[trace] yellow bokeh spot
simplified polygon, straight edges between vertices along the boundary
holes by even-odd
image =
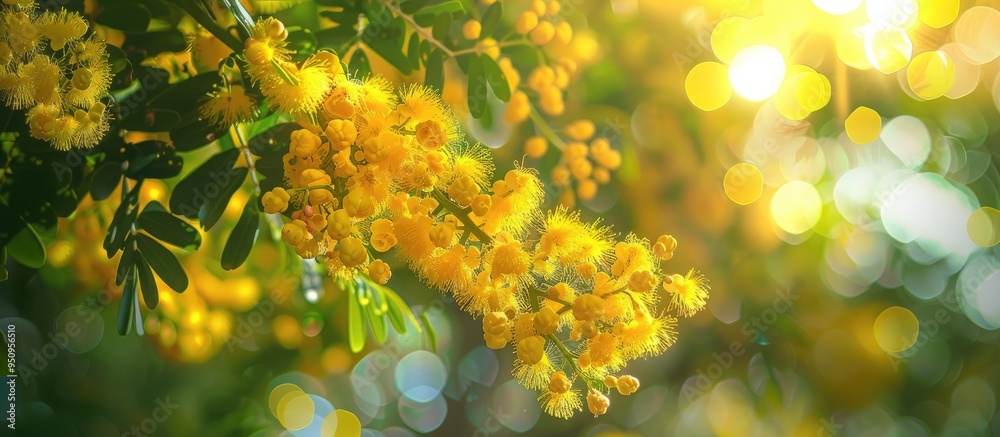
[[[361,424],[359,419],[352,413],[343,409],[338,409],[324,418],[321,428],[321,435],[325,437],[355,437],[361,434]]]
[[[286,314],[282,314],[274,318],[273,323],[274,334],[278,342],[284,347],[288,349],[295,349],[301,344],[303,337],[301,325],[294,317]]]
[[[310,396],[300,390],[287,392],[279,401],[276,410],[276,416],[281,424],[287,429],[292,430],[297,430],[305,428],[312,422],[315,410],[315,406],[314,402]]]
[[[697,65],[689,72],[685,81],[685,91],[690,101],[698,108],[707,111],[718,109],[727,103],[731,97],[732,91],[729,84],[726,67],[716,62],[704,62]]]
[[[782,26],[782,30],[786,32],[797,32],[806,28],[813,21],[816,9],[806,1],[800,0],[764,0],[762,7],[764,15],[773,19]]]
[[[284,383],[276,386],[269,394],[268,403],[269,409],[274,416],[277,417],[277,410],[279,401],[286,395],[293,392],[303,392],[299,386],[291,383]]]
[[[865,50],[867,59],[872,66],[879,71],[886,74],[894,73],[906,67],[912,54],[913,44],[906,32],[897,28],[887,28],[873,31],[865,37]]]
[[[877,139],[881,133],[882,123],[879,115],[875,110],[862,106],[854,110],[848,117],[845,122],[845,129],[848,136],[855,144],[867,144]]]
[[[831,95],[831,86],[829,80],[823,75],[816,72],[810,67],[801,65],[794,65],[788,69],[788,77],[782,84],[774,100],[776,109],[785,117],[791,120],[802,120],[812,113],[824,107],[829,103]]]
[[[974,243],[982,247],[992,247],[1000,243],[1000,210],[989,207],[983,207],[973,212],[967,223],[967,230],[970,237]]]
[[[965,11],[954,26],[954,40],[959,46],[964,55],[976,64],[983,64],[991,61],[1000,55],[1000,11],[986,6],[976,6]]]
[[[901,352],[909,348],[916,342],[919,331],[919,322],[911,311],[903,307],[893,306],[884,310],[877,318],[874,325],[874,332],[876,341],[883,350],[893,353]]]
[[[865,70],[873,68],[872,64],[868,60],[867,54],[865,48],[865,37],[857,32],[846,31],[844,32],[838,32],[836,36],[836,49],[838,58],[845,64],[853,68],[861,70]]]
[[[724,190],[727,196],[735,203],[742,205],[748,205],[756,201],[762,193],[763,187],[763,176],[758,167],[748,163],[739,163],[730,168],[727,172],[724,178]]]
[[[736,16],[732,16],[719,21],[713,29],[710,39],[711,48],[718,59],[723,62],[729,63],[741,46],[742,42],[740,36],[743,31],[748,25],[750,20],[744,17]]]
[[[818,223],[822,213],[822,199],[814,186],[804,181],[791,181],[781,186],[776,192],[771,203],[771,213],[776,225],[784,231],[790,234],[801,234],[809,230]]]
[[[843,15],[851,12],[858,8],[861,4],[863,0],[812,0],[815,6],[822,11],[834,15]]]
[[[960,7],[960,0],[920,0],[918,8],[918,20],[923,23],[933,28],[941,28],[950,24],[957,18]]]
[[[729,77],[733,90],[742,97],[754,101],[760,101],[770,98],[778,91],[785,77],[786,69],[784,58],[778,50],[773,47],[765,45],[754,45],[741,50],[735,55],[729,70]]]
[[[906,76],[908,84],[914,93],[921,98],[928,100],[934,99],[942,96],[950,90],[954,83],[955,77],[955,65],[948,54],[942,51],[930,51],[921,53],[914,57],[907,68]]]
[[[338,346],[331,346],[323,352],[321,359],[321,363],[324,370],[332,374],[341,374],[350,369],[352,362],[352,356],[346,348]]]

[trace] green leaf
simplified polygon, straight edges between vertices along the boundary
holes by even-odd
[[[233,168],[240,153],[238,149],[227,149],[213,156],[192,172],[176,185],[171,195],[169,203],[171,212],[190,218],[197,218],[199,211],[203,205],[211,199],[221,196],[221,187],[230,185],[231,179],[239,176],[238,172]]]
[[[100,165],[94,170],[93,177],[90,188],[91,195],[93,199],[98,201],[106,199],[119,185],[123,173],[121,162],[109,161]]]
[[[425,330],[427,338],[429,344],[429,348],[431,352],[437,352],[437,336],[433,326],[426,312],[421,312],[421,319],[425,326]]]
[[[420,21],[428,20],[430,18],[439,16],[443,14],[449,15],[466,12],[462,3],[460,0],[449,0],[420,10],[414,14],[414,18]]]
[[[468,104],[471,115],[477,119],[481,118],[485,113],[487,104],[488,84],[485,74],[481,58],[476,56],[470,60],[467,72],[468,80]]]
[[[300,61],[305,59],[310,55],[314,54],[318,49],[318,42],[317,38],[310,29],[304,28],[297,26],[287,27],[288,33],[286,40],[287,45],[286,48],[294,53],[293,57]]]
[[[37,269],[41,268],[45,264],[46,258],[46,249],[35,229],[29,224],[28,224],[15,234],[6,247],[12,258],[21,264],[30,268]]]
[[[509,101],[511,93],[507,79],[504,73],[494,59],[487,55],[483,54],[480,57],[487,82],[496,97],[505,102]]]
[[[162,210],[162,206],[159,206],[160,210],[147,206],[139,216],[137,222],[138,227],[161,241],[189,251],[197,249],[201,242],[201,236],[195,228],[180,218]],[[160,204],[153,201],[156,205]]]
[[[133,316],[134,306],[133,302],[135,298],[137,280],[134,267],[128,272],[123,289],[119,306],[117,317],[117,328],[119,335],[124,336],[128,335],[131,329]]]
[[[151,310],[156,308],[158,304],[158,287],[150,267],[140,253],[135,259],[135,264],[144,303]]]
[[[502,2],[498,1],[490,6],[484,13],[482,18],[480,21],[482,26],[481,35],[493,35],[502,20],[503,10]]]
[[[120,48],[106,43],[105,45],[105,49],[109,56],[108,61],[111,67],[110,74],[116,74],[124,70],[129,64],[127,56]]]
[[[145,6],[139,3],[130,1],[115,1],[111,2],[105,2],[104,7],[100,14],[96,18],[97,23],[111,28],[120,30],[131,33],[142,33],[147,31],[151,18],[151,13]]]
[[[183,268],[173,253],[147,235],[139,234],[137,237],[138,248],[144,259],[162,280],[172,289],[178,292],[182,292],[188,287],[188,278]]]
[[[129,165],[125,175],[133,179],[142,179],[146,178],[157,179],[165,179],[178,175],[182,169],[184,160],[176,154],[176,149],[172,146],[163,141],[153,140],[149,140],[126,145]]]
[[[408,0],[400,3],[400,9],[403,13],[411,15],[418,11],[425,6],[426,6],[429,0]]]
[[[131,47],[145,52],[145,55],[151,57],[164,53],[184,52],[188,46],[184,33],[176,29],[170,29],[168,30],[156,31],[127,34],[123,47]]]
[[[444,53],[439,50],[433,50],[425,63],[426,67],[425,78],[425,85],[431,87],[440,92],[443,88],[444,79],[443,70],[444,60],[445,62]]]
[[[248,172],[247,168],[236,169],[237,173],[227,186],[223,186],[221,195],[210,199],[202,205],[198,215],[199,220],[202,226],[206,231],[210,229],[218,222],[228,205],[229,201],[235,193],[240,188],[244,181]]]
[[[360,353],[363,349],[366,343],[364,314],[357,296],[358,291],[356,288],[349,291],[348,314],[348,337],[350,349],[354,353]]]
[[[128,238],[125,243],[116,272],[116,277],[115,284],[120,285],[124,282],[128,273],[134,265],[133,259],[135,254],[135,251],[133,245],[134,238]]]
[[[246,260],[257,238],[259,230],[260,215],[257,206],[258,201],[256,196],[251,196],[248,200],[239,219],[228,238],[221,256],[221,265],[224,270],[233,270],[241,266]]]
[[[364,308],[367,310],[369,323],[372,329],[373,334],[376,340],[379,344],[383,344],[387,340],[388,326],[387,317],[383,314],[377,314],[374,304],[370,304]]]
[[[434,19],[432,29],[432,37],[437,40],[442,42],[447,41],[453,21],[453,17],[449,14],[437,15]]]
[[[403,74],[408,74],[413,70],[406,55],[402,52],[402,48],[405,36],[405,22],[400,18],[396,17],[389,21],[385,22],[378,32],[371,32],[367,31],[361,34],[361,38],[364,43],[377,54],[388,62]]]
[[[397,333],[404,334],[407,332],[405,318],[409,318],[412,324],[419,330],[421,329],[419,324],[407,305],[395,292],[383,286],[375,285],[375,287],[379,288],[385,298],[387,306],[387,314],[389,319]]]
[[[137,207],[138,201],[138,197],[141,187],[142,182],[140,179],[127,194],[117,209],[113,217],[104,241],[103,246],[109,259],[113,257],[116,252],[122,249],[132,226],[135,222],[138,211]]]
[[[407,48],[407,56],[409,64],[411,65],[413,69],[419,69],[421,60],[421,51],[420,47],[421,43],[419,33],[415,32],[411,34]]]
[[[349,66],[349,72],[351,77],[356,78],[364,78],[371,74],[371,65],[367,55],[364,51],[359,48],[352,54]]]

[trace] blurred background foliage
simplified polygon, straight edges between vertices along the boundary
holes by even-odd
[[[1000,249],[963,244],[957,249],[918,250],[897,238],[882,209],[872,222],[858,222],[835,196],[838,189],[874,193],[877,182],[854,182],[844,174],[890,157],[885,134],[874,148],[856,147],[843,131],[846,118],[858,106],[872,107],[883,117],[883,135],[897,116],[919,117],[931,144],[945,144],[952,163],[939,170],[922,161],[915,174],[940,174],[945,184],[915,185],[905,192],[917,198],[902,214],[917,219],[917,231],[942,227],[939,243],[970,239],[967,219],[981,207],[999,208],[997,168],[1000,85],[996,61],[978,63],[974,89],[963,96],[926,101],[908,94],[905,76],[846,64],[837,48],[837,27],[811,29],[801,24],[830,18],[808,1],[705,0],[696,2],[563,0],[563,14],[577,34],[570,49],[580,68],[566,95],[567,115],[548,120],[556,129],[586,118],[622,152],[623,163],[610,185],[580,204],[583,215],[650,238],[669,232],[681,242],[672,264],[701,268],[713,283],[707,311],[680,323],[685,336],[663,356],[634,363],[628,371],[643,380],[641,390],[598,419],[581,414],[568,421],[541,414],[533,395],[507,376],[511,358],[483,347],[480,325],[399,267],[389,285],[407,301],[425,331],[410,329],[353,355],[348,347],[345,293],[265,231],[244,265],[227,272],[218,264],[227,238],[253,192],[242,185],[223,207],[219,225],[201,233],[200,250],[178,255],[190,281],[185,293],[160,292],[160,306],[144,313],[145,337],[115,335],[120,286],[113,285],[118,258],[108,260],[102,244],[121,192],[111,192],[105,202],[82,199],[75,215],[38,232],[49,261],[36,272],[7,263],[11,278],[0,285],[0,317],[17,323],[19,428],[28,435],[127,435],[133,429],[163,435],[346,435],[512,435],[525,432],[555,435],[996,435],[1000,425],[996,410],[1000,296]],[[696,64],[726,60],[715,51],[715,25],[730,16],[771,19],[755,37],[780,47],[788,64],[808,65],[832,82],[829,103],[798,123],[779,120],[774,104],[734,96],[714,111],[699,110],[685,84]],[[405,72],[367,45],[360,48],[327,21],[328,1],[247,1],[246,9],[312,30],[301,35],[304,44],[335,44],[348,65],[383,74],[397,83],[424,81],[426,71]],[[170,83],[184,78],[186,65],[222,61],[229,51],[216,39],[218,52],[182,53],[189,42],[173,23],[160,33],[128,32],[99,12],[96,30],[129,56],[132,71],[151,65],[170,71]],[[501,173],[525,158],[524,141],[543,127],[470,117],[466,82],[457,63],[445,63],[441,78],[446,100],[458,111],[471,138],[490,145]],[[212,154],[203,149],[184,155],[185,169],[162,180],[146,180],[138,194],[138,204],[167,203],[173,186]],[[737,204],[739,188],[725,186],[727,171],[745,161],[762,173],[759,198]],[[936,51],[955,38],[951,21],[933,29],[922,20],[906,30],[916,46]],[[781,223],[786,209],[801,214],[813,191],[819,200],[816,218],[795,234]],[[780,189],[796,179],[812,186],[787,204],[773,200]],[[751,153],[760,136],[779,139],[773,153],[760,160]],[[561,158],[551,155],[523,161],[547,176]],[[509,0],[503,19],[509,26],[528,1]],[[957,1],[958,15],[977,5],[997,9],[998,2]],[[957,206],[968,209],[958,222],[934,211]],[[112,11],[130,2],[101,1],[87,6]],[[462,13],[479,14],[489,7],[464,0]],[[486,95],[492,114],[502,114],[505,103]],[[207,131],[174,126],[174,131],[204,137]],[[515,59],[514,66],[530,72],[533,61]],[[560,202],[560,189],[550,185],[549,202]],[[318,419],[299,417],[307,403]],[[414,401],[414,388],[435,394]],[[987,216],[987,227],[999,227],[997,216]],[[812,18],[787,14],[806,9]]]

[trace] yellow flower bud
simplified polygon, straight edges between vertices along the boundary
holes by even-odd
[[[476,20],[469,20],[464,23],[462,29],[462,33],[465,39],[471,40],[475,40],[479,38],[481,33],[482,27],[481,23]]]
[[[539,335],[534,335],[518,341],[516,347],[518,358],[526,364],[529,365],[533,365],[539,363],[544,356],[545,338]]]
[[[274,56],[273,50],[266,42],[252,38],[250,38],[245,42],[244,55],[245,57],[250,64],[257,66],[264,66],[268,65]]]
[[[573,314],[576,319],[588,321],[594,320],[604,315],[604,301],[599,297],[589,293],[585,293],[577,297],[574,301],[572,307]]]
[[[600,155],[595,155],[594,158],[597,163],[602,166],[610,170],[615,170],[619,168],[621,164],[621,153],[617,150],[612,149],[607,152]]]
[[[678,244],[676,239],[670,235],[661,235],[653,246],[653,251],[656,256],[664,260],[670,260],[673,256],[673,254],[676,249]]]
[[[558,330],[560,317],[553,308],[549,306],[545,306],[533,317],[533,324],[536,331],[543,335],[549,335],[554,333]]]
[[[79,68],[73,71],[72,82],[73,87],[79,90],[85,90],[89,88],[92,82],[93,74],[91,70],[87,68]]]
[[[561,3],[557,0],[550,0],[546,5],[546,15],[551,16],[555,16],[559,14],[561,10]]]
[[[546,154],[548,146],[548,142],[543,136],[531,136],[525,143],[524,150],[526,155],[531,158],[536,159],[542,158]]]
[[[281,41],[287,38],[288,34],[287,30],[281,21],[271,18],[266,21],[266,28],[267,36],[273,39]]]
[[[608,169],[601,167],[597,167],[599,168],[594,169],[592,175],[594,180],[600,185],[604,185],[610,183],[611,175]]]
[[[480,194],[474,197],[471,207],[474,214],[481,217],[486,215],[489,211],[491,207],[492,201],[491,195],[484,194]]]
[[[310,259],[314,258],[317,254],[318,250],[318,242],[314,239],[307,239],[302,241],[297,245],[295,247],[295,251],[298,256],[304,259]]]
[[[613,388],[617,387],[617,379],[615,376],[611,375],[606,375],[604,378],[603,382],[605,386],[609,388]]]
[[[383,136],[369,138],[361,144],[363,155],[366,161],[371,164],[375,164],[381,162],[389,156],[390,150],[382,140]]]
[[[639,387],[639,383],[638,379],[630,375],[626,375],[619,378],[617,382],[617,388],[619,393],[624,396],[627,396],[637,391]]]
[[[552,23],[547,21],[541,21],[530,33],[530,38],[533,43],[540,46],[547,44],[552,41],[555,34],[555,29]]]
[[[547,7],[544,0],[532,0],[529,6],[528,10],[533,11],[536,15],[540,16],[545,14],[547,10]]]
[[[595,198],[598,190],[598,184],[594,180],[590,179],[584,179],[577,182],[577,195],[581,200],[586,201],[591,200]]]
[[[356,141],[357,135],[357,130],[353,120],[335,119],[328,122],[327,126],[324,133],[329,141],[331,146],[334,150],[339,151],[349,148]]]
[[[264,193],[261,199],[265,213],[272,214],[283,212],[287,209],[290,198],[290,194],[282,187],[274,187],[271,191]]]
[[[656,277],[650,272],[646,270],[642,270],[632,273],[629,279],[629,288],[634,291],[639,292],[645,292],[653,289],[656,285]]]
[[[577,141],[586,141],[592,138],[596,131],[595,125],[591,120],[581,119],[567,125],[564,129],[565,135],[571,139]]]
[[[521,13],[517,18],[515,22],[515,30],[522,35],[526,35],[538,26],[539,22],[538,14],[529,10]]]
[[[528,84],[530,88],[537,92],[540,92],[547,88],[553,86],[555,78],[554,68],[542,65],[534,69],[528,78]]]
[[[489,312],[484,315],[482,324],[485,333],[496,336],[499,336],[510,332],[510,321],[504,312]]]
[[[298,157],[304,159],[309,157],[315,154],[319,151],[322,144],[322,138],[306,129],[299,129],[291,133],[290,138],[290,151]]]
[[[448,248],[451,244],[454,237],[455,228],[448,224],[439,224],[430,229],[429,235],[431,242],[437,246],[443,248]]]
[[[565,21],[561,21],[555,24],[554,29],[554,39],[557,43],[562,44],[566,44],[570,43],[573,37],[573,29],[569,22]]]
[[[295,220],[291,222],[284,224],[282,228],[282,239],[287,243],[293,246],[296,246],[304,240],[306,235],[306,223],[301,220]]]
[[[596,265],[591,262],[584,262],[577,266],[577,273],[585,279],[590,279],[596,274],[597,270]]]
[[[355,110],[354,106],[346,100],[343,92],[335,92],[324,101],[321,107],[321,111],[323,116],[330,120],[335,119],[348,119],[353,117]]]
[[[531,106],[527,95],[522,91],[515,91],[510,98],[504,117],[505,121],[509,124],[517,124],[522,122],[530,116]]]
[[[472,177],[467,175],[462,175],[454,180],[449,187],[448,194],[460,207],[467,207],[472,204],[474,199],[480,194],[480,188]]]
[[[582,335],[586,338],[590,339],[600,334],[600,332],[596,324],[591,320],[587,320],[582,326]]]
[[[543,112],[551,116],[561,115],[565,110],[565,104],[563,98],[562,91],[553,85],[540,91],[540,96],[539,104]]]
[[[436,149],[447,143],[448,139],[447,133],[443,124],[436,120],[427,120],[420,123],[416,126],[416,138],[419,144],[423,147],[430,150]]]
[[[344,208],[349,216],[355,218],[364,218],[374,213],[374,206],[371,198],[367,193],[360,189],[352,189],[344,199]]]
[[[585,159],[578,159],[569,164],[569,168],[572,175],[574,179],[581,180],[588,178],[592,175],[593,166],[589,160]]]
[[[557,166],[553,168],[550,176],[552,181],[555,185],[564,187],[569,185],[571,181],[571,174],[569,170],[564,166]]]
[[[391,271],[389,266],[383,260],[375,260],[368,266],[368,276],[374,281],[380,284],[386,284],[391,276]]]
[[[340,240],[346,238],[352,234],[352,222],[347,212],[343,209],[337,209],[328,218],[327,233],[330,238],[336,240]]]
[[[346,267],[354,267],[359,265],[367,259],[367,253],[361,240],[354,237],[347,237],[339,242],[337,249],[342,264]]]
[[[563,371],[558,371],[553,373],[550,379],[549,386],[549,390],[554,393],[561,394],[565,393],[569,391],[571,387],[571,382]]]
[[[610,405],[610,400],[604,395],[595,391],[591,391],[588,395],[588,407],[590,412],[596,416],[605,414]]]

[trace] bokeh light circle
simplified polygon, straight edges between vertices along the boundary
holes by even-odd
[[[786,73],[786,67],[784,58],[780,52],[773,47],[765,45],[755,45],[740,50],[734,57],[728,72],[733,91],[746,99],[754,101],[761,101],[771,97],[779,90]]]
[[[844,15],[854,11],[862,4],[862,0],[812,0],[816,7],[824,12],[834,15]]]
[[[893,27],[901,29],[908,29],[916,24],[918,16],[918,6],[916,0],[870,0],[865,2],[865,9],[870,22],[878,26],[885,27]]]
[[[921,1],[919,4],[918,17],[919,21],[933,28],[942,28],[952,23],[958,17],[958,13],[960,9],[960,0],[936,0],[932,1]]]
[[[791,234],[802,234],[814,227],[819,222],[822,212],[822,200],[819,193],[813,185],[802,181],[790,181],[779,188],[775,193],[771,203],[771,213],[776,225],[784,231]]]
[[[426,403],[439,396],[447,381],[447,370],[439,357],[428,351],[420,350],[404,356],[399,362],[395,370],[395,377],[397,388],[405,397],[417,402]]]
[[[867,144],[877,139],[881,133],[882,127],[882,123],[881,118],[875,110],[864,106],[860,106],[853,111],[845,121],[845,130],[849,138],[856,144]]]
[[[705,111],[711,111],[722,107],[730,100],[732,92],[727,76],[728,75],[726,67],[716,62],[704,62],[697,65],[689,72],[685,81],[685,91],[692,104]]]
[[[990,207],[982,207],[974,212],[969,218],[967,225],[967,230],[969,235],[973,242],[982,247],[992,247],[1000,243],[1000,210]]]
[[[710,38],[711,47],[713,52],[720,61],[727,63],[731,62],[742,43],[741,34],[750,22],[748,18],[737,16],[732,16],[719,21],[713,29]]]
[[[314,418],[315,404],[312,398],[300,390],[294,390],[283,395],[277,404],[276,415],[281,425],[290,430],[298,430],[309,426],[312,422]]]
[[[889,27],[877,29],[868,33],[865,38],[865,51],[867,59],[875,69],[886,74],[894,73],[906,67],[912,55],[913,44],[910,38],[904,30]]]
[[[986,6],[976,6],[965,11],[954,26],[954,39],[965,56],[977,64],[983,64],[991,61],[1000,55],[1000,11]]]
[[[397,406],[400,417],[405,424],[414,430],[421,433],[428,433],[437,429],[443,423],[448,411],[447,404],[443,396],[439,395],[428,402],[417,402],[406,396],[401,397]]]
[[[919,322],[913,313],[908,309],[897,306],[892,306],[881,312],[874,323],[874,332],[876,341],[883,350],[893,353],[901,352],[912,347],[916,343],[919,332]]]
[[[951,87],[945,94],[946,98],[957,99],[966,96],[976,89],[980,79],[980,66],[972,62],[965,57],[957,43],[947,43],[939,49],[949,56],[955,68],[955,76]]]
[[[925,124],[918,118],[911,116],[900,116],[889,121],[883,128],[880,136],[886,146],[902,163],[905,168],[917,168],[925,162],[930,154],[932,145],[930,134]]]
[[[953,86],[956,74],[956,68],[949,55],[943,51],[927,51],[919,54],[913,58],[907,68],[906,77],[908,85],[917,96],[926,100],[931,100],[945,95]]]
[[[741,205],[748,205],[754,202],[761,196],[763,188],[763,176],[759,168],[752,164],[746,163],[738,163],[729,169],[725,175],[723,184],[726,195],[735,203]]]

